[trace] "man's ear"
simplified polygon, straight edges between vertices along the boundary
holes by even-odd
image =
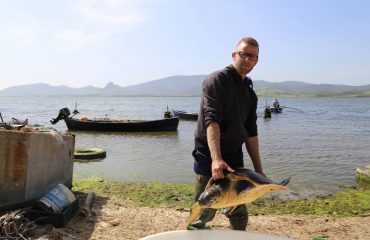
[[[236,54],[236,52],[232,52],[232,59],[235,60]]]

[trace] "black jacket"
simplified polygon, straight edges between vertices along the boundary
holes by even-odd
[[[211,73],[203,83],[202,95],[199,115],[197,123],[197,128],[195,132],[195,148],[208,148],[206,133],[207,126],[212,122],[216,122],[220,125],[221,137],[220,141],[221,149],[221,154],[231,154],[240,151],[242,145],[248,137],[252,137],[257,135],[257,103],[258,99],[253,89],[253,82],[247,77],[243,79],[237,72],[231,64],[222,70]]]

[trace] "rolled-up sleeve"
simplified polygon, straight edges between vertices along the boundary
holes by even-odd
[[[224,96],[225,91],[222,85],[223,81],[223,76],[219,74],[215,73],[207,77],[203,83],[203,89],[202,87],[203,95],[203,106],[205,126],[208,127],[209,124],[216,121],[220,126],[223,112],[222,108],[223,106],[222,104]]]

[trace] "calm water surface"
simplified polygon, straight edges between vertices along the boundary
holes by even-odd
[[[258,120],[261,156],[266,174],[272,179],[278,181],[291,176],[291,195],[303,197],[337,192],[339,185],[355,184],[355,167],[370,162],[370,98],[279,98],[281,105],[287,106],[282,114],[273,114],[271,120],[263,120],[262,113],[266,99],[260,97],[259,116]],[[107,149],[107,158],[99,162],[87,163],[75,163],[74,172],[77,177],[99,176],[119,180],[174,182],[193,183],[193,161],[191,155],[193,147],[193,135],[197,123],[189,121],[180,121],[178,132],[148,133],[86,133],[76,132],[76,147],[95,147]],[[9,121],[12,117],[23,119],[28,118],[30,123],[52,126],[48,121],[57,115],[60,108],[68,106],[72,112],[77,101],[81,116],[135,119],[154,119],[161,118],[166,108],[198,112],[200,97],[32,97],[27,99],[18,97],[0,97],[0,110],[5,121]],[[67,130],[64,122],[59,122],[54,128],[61,131]],[[245,153],[245,167],[253,168],[251,162]],[[274,99],[267,99],[270,103]]]

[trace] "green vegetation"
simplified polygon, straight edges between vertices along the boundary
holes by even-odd
[[[189,184],[142,183],[119,182],[97,178],[91,178],[86,180],[74,180],[73,185],[73,191],[85,193],[91,191],[95,192],[98,196],[107,197],[117,197],[126,203],[131,206],[141,207],[145,206],[150,207],[157,207],[190,208],[193,203],[193,185]],[[309,215],[336,216],[340,217],[347,216],[358,216],[370,214],[370,189],[360,189],[343,191],[331,196],[317,198],[313,199],[291,200],[284,201],[272,198],[263,198],[249,205],[249,211],[251,215],[264,214],[286,214]]]
[[[332,196],[323,197],[315,199],[292,200],[286,201],[266,199],[262,199],[255,202],[249,207],[251,213],[258,214],[284,214],[307,215],[337,216],[337,217],[367,215],[370,214],[370,190],[359,189],[357,190],[351,190],[340,192]]]
[[[356,176],[356,181],[357,183],[361,188],[370,189],[370,177],[366,176],[367,175],[357,173]]]
[[[114,196],[123,200],[130,204],[140,207],[146,206],[151,207],[167,206],[168,207],[189,207],[193,202],[194,197],[193,194],[193,186],[189,184],[178,184],[154,183],[141,183],[121,182],[97,178],[91,178],[86,180],[74,180],[72,190],[78,192],[85,192],[93,191],[97,194],[105,197]]]

